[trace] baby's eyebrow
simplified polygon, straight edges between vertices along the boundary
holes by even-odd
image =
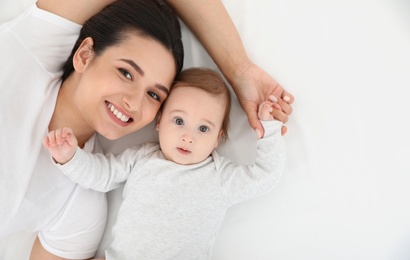
[[[211,121],[206,119],[204,119],[208,124],[215,128],[215,124]]]

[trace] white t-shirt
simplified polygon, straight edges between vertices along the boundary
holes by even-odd
[[[93,256],[104,230],[106,218],[106,199],[104,194],[89,190],[84,190],[66,177],[52,164],[48,151],[42,146],[42,139],[47,133],[50,120],[53,113],[59,88],[61,84],[62,66],[67,59],[78,36],[81,26],[40,9],[34,4],[28,10],[12,21],[0,25],[0,105],[1,109],[0,120],[0,238],[17,231],[39,232],[40,241],[45,248],[52,253],[65,258],[88,258]],[[94,147],[94,137],[86,143],[85,150],[92,151]]]

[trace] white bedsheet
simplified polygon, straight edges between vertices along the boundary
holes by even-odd
[[[409,120],[410,104],[407,98],[410,85],[410,4],[405,0],[309,0],[223,0],[237,27],[252,60],[270,73],[295,96],[294,113],[287,124],[289,131],[286,136],[287,148],[287,161],[284,176],[276,191],[266,196],[237,205],[229,211],[215,246],[213,260],[405,260],[410,259],[410,165],[410,124]],[[246,119],[237,102],[234,102],[231,141],[220,148],[221,152],[240,162],[249,162],[253,155],[248,150],[247,136],[253,134],[249,128]],[[0,259],[5,260],[26,259],[34,236],[29,234],[17,234],[0,246]],[[215,66],[192,35],[184,27],[184,40],[186,51],[186,66]],[[0,0],[0,22],[11,19],[34,0]],[[129,135],[115,144],[103,139],[107,151],[119,151],[129,143],[141,142],[137,135]],[[111,207],[109,224],[113,223],[120,200],[121,189],[110,193]],[[110,239],[108,230],[104,236],[99,254]],[[146,134],[153,138],[146,127]]]

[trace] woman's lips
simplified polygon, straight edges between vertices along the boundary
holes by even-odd
[[[106,100],[106,105],[111,117],[119,124],[123,126],[125,126],[134,121],[132,120],[134,119],[124,114],[126,113],[122,112],[111,103],[107,101]]]

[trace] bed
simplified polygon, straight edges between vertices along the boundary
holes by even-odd
[[[213,260],[368,260],[410,260],[410,163],[410,122],[409,118],[410,104],[406,95],[410,86],[410,4],[404,0],[352,0],[338,1],[316,0],[255,0],[249,1],[223,0],[225,5],[238,29],[251,59],[267,71],[295,96],[294,111],[287,125],[290,131],[286,134],[287,158],[285,172],[280,183],[272,193],[237,205],[229,210],[214,248]],[[248,138],[253,134],[238,103],[235,99],[233,103],[230,141],[220,147],[219,151],[236,162],[251,163],[253,154],[249,148],[255,145]],[[0,245],[0,259],[5,260],[27,259],[35,234],[20,233],[12,236]],[[216,67],[194,36],[183,25],[183,33],[186,52],[185,66],[199,66]],[[99,137],[106,152],[119,152],[130,144],[155,139],[150,124],[142,131],[112,142]],[[7,21],[25,9],[34,0],[0,0],[0,22]],[[110,228],[115,221],[116,211],[121,201],[122,189],[109,192],[110,211],[108,227],[97,254],[102,257],[104,247],[110,242]]]

